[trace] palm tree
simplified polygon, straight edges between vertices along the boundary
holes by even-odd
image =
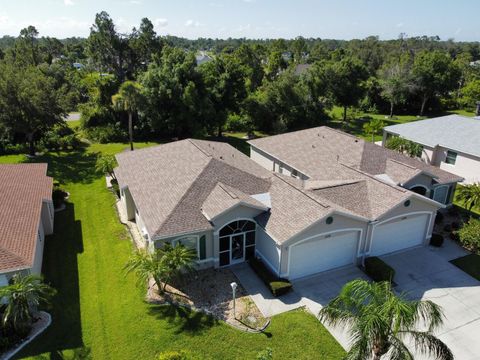
[[[480,183],[472,183],[474,184],[461,185],[457,188],[457,192],[456,196],[458,200],[464,204],[470,212],[474,207],[480,206]]]
[[[139,250],[134,253],[125,266],[126,273],[135,272],[138,278],[139,284],[143,284],[152,278],[160,292],[164,292],[167,285],[172,279],[177,278],[193,270],[196,257],[195,251],[187,248],[182,245],[178,245],[174,247],[166,243],[163,248],[159,249],[152,253],[145,250]]]
[[[141,92],[142,88],[140,84],[136,82],[132,81],[125,81],[120,87],[118,93],[112,96],[112,101],[114,108],[118,111],[124,111],[128,112],[128,124],[130,147],[131,151],[133,151],[133,114],[137,112],[142,103],[143,99]]]
[[[372,138],[372,144],[375,140],[375,135],[376,135],[380,132],[381,132],[385,125],[385,124],[381,119],[375,118],[363,125],[363,128],[366,134],[371,134]]]
[[[416,350],[423,354],[432,354],[439,360],[452,360],[453,356],[449,348],[431,333],[443,323],[443,314],[439,306],[430,301],[408,301],[404,295],[396,296],[393,292],[388,282],[372,283],[362,280],[354,280],[343,287],[339,295],[320,311],[319,318],[328,325],[340,325],[349,327],[349,331],[353,344],[345,359],[352,360],[359,360],[370,359],[379,360],[388,352],[391,359],[415,359],[404,341],[408,340]],[[416,330],[418,326],[426,327],[425,331]]]
[[[12,284],[4,287],[0,288],[0,299],[3,299],[6,303],[2,318],[3,325],[11,325],[16,332],[23,333],[29,330],[31,325],[34,313],[41,304],[48,304],[51,298],[56,292],[53,288],[42,282],[42,278],[34,275],[28,275],[24,276],[19,274],[15,274],[12,279]]]

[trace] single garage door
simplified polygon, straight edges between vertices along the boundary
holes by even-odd
[[[359,231],[335,234],[329,237],[324,235],[320,235],[305,242],[290,247],[289,278],[292,279],[306,276],[323,271],[347,265],[353,263],[356,255],[359,236]]]
[[[427,214],[408,217],[403,220],[394,221],[379,225],[375,227],[370,255],[375,256],[381,255],[421,245],[425,239],[427,224],[429,216]]]

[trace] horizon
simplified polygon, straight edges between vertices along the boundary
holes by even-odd
[[[412,0],[406,0],[401,3],[388,3],[378,0],[367,0],[360,2],[353,0],[342,0],[332,3],[325,1],[301,0],[294,2],[287,0],[278,1],[270,0],[185,0],[174,3],[166,1],[140,0],[46,0],[41,2],[32,0],[18,0],[14,3],[3,1],[0,11],[0,36],[18,36],[21,29],[33,24],[42,36],[52,36],[62,39],[72,37],[88,37],[96,13],[103,11],[109,12],[119,32],[126,33],[139,26],[141,19],[146,17],[151,20],[158,35],[163,36],[169,35],[195,40],[199,38],[225,39],[232,38],[245,38],[253,40],[264,40],[281,38],[292,39],[297,37],[341,40],[364,39],[373,35],[382,40],[395,40],[403,33],[406,37],[437,36],[442,40],[453,40],[459,42],[479,42],[480,30],[476,25],[476,15],[480,10],[480,4],[472,0],[460,0],[455,3],[442,3],[432,0],[424,0],[419,4]]]

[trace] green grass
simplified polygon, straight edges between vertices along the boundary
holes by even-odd
[[[457,267],[474,278],[480,281],[480,256],[476,254],[471,254],[466,256],[455,259],[450,262]]]
[[[47,281],[58,290],[51,311],[53,322],[46,332],[32,342],[19,356],[41,359],[60,359],[60,353],[71,353],[75,348],[90,353],[92,359],[154,359],[157,354],[163,351],[185,349],[205,359],[254,359],[257,353],[267,347],[272,347],[275,358],[320,359],[340,359],[345,352],[325,328],[310,314],[302,310],[292,311],[272,318],[271,324],[264,334],[253,334],[241,332],[223,323],[205,315],[174,307],[150,305],[144,302],[145,289],[136,288],[134,276],[124,276],[123,267],[133,249],[125,228],[117,220],[114,205],[114,197],[105,187],[105,179],[93,170],[98,153],[115,153],[128,148],[127,144],[94,144],[82,151],[67,153],[58,153],[47,154],[34,160],[49,163],[49,174],[59,180],[71,195],[66,210],[55,215],[55,234],[46,239],[43,270]],[[25,156],[2,156],[0,162],[12,163],[26,161]],[[136,148],[149,146],[153,143],[136,144]]]

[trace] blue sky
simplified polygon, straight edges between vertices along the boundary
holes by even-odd
[[[297,36],[344,39],[361,38],[371,35],[377,35],[382,39],[397,38],[400,33],[405,33],[409,36],[426,35],[438,35],[443,39],[453,38],[457,40],[480,41],[480,27],[478,23],[480,8],[480,0],[209,0],[26,0],[0,0],[0,35],[18,35],[20,29],[30,24],[35,25],[42,35],[59,37],[78,36],[87,36],[96,12],[105,10],[112,16],[120,31],[125,32],[138,25],[141,18],[147,17],[154,22],[157,32],[162,35],[168,34],[192,38],[203,37],[292,38]]]

